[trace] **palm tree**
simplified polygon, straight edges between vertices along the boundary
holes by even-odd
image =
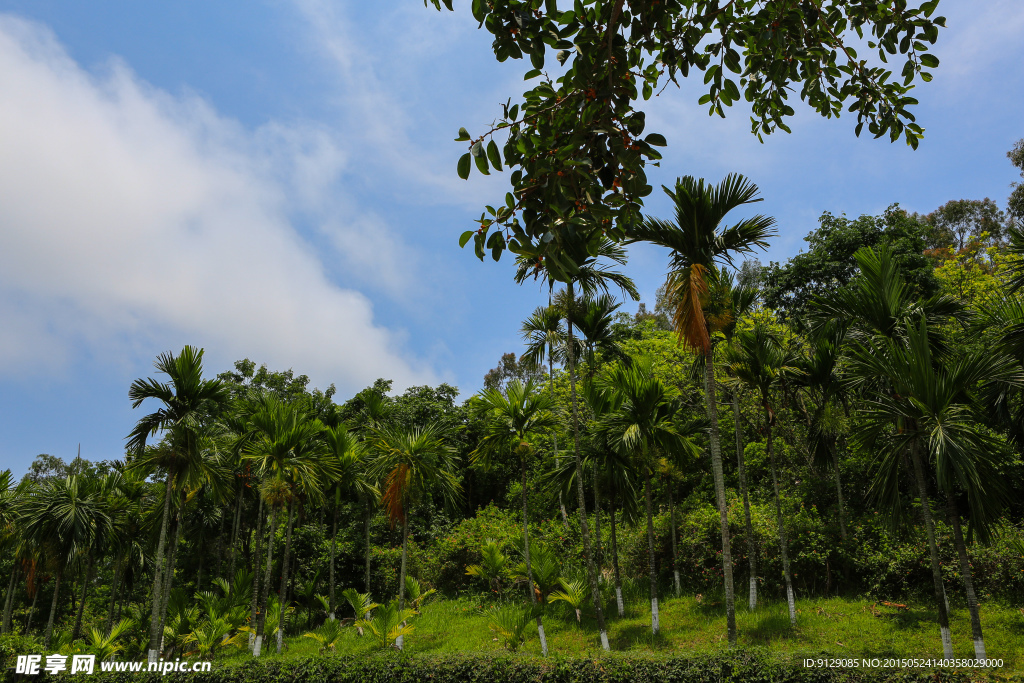
[[[521,334],[528,347],[522,358],[539,368],[547,360],[548,368],[549,392],[554,402],[554,384],[553,365],[555,361],[564,362],[565,329],[562,323],[562,312],[549,302],[547,307],[537,307],[528,319],[524,321],[521,327]],[[569,528],[568,518],[561,490],[558,490],[559,507],[565,529]],[[552,449],[556,465],[559,463],[557,432],[552,430]]]
[[[328,457],[336,463],[336,474],[331,489],[333,500],[333,523],[331,537],[331,549],[329,599],[329,619],[335,619],[336,597],[335,563],[337,546],[336,539],[341,495],[346,492],[353,492],[360,497],[379,496],[379,492],[368,480],[365,472],[367,461],[363,444],[342,424],[323,432],[322,437],[326,445]]]
[[[650,359],[635,359],[629,366],[619,362],[611,367],[605,380],[606,391],[614,393],[613,403],[616,407],[606,413],[598,426],[616,448],[635,457],[643,474],[649,560],[650,597],[652,610],[651,622],[652,634],[658,635],[660,628],[654,542],[651,479],[656,451],[662,449],[671,450],[680,444],[674,420],[676,407],[665,385],[652,375]]]
[[[61,584],[66,571],[73,562],[89,552],[99,535],[105,533],[109,521],[94,491],[90,490],[78,476],[70,476],[62,480],[56,479],[45,482],[38,490],[30,494],[25,504],[23,518],[24,536],[42,548],[48,565],[53,569],[55,576],[54,590],[49,617],[44,638],[44,648],[49,650]]]
[[[513,380],[508,386],[504,394],[496,389],[484,390],[476,399],[474,408],[485,421],[485,432],[476,450],[471,453],[471,462],[480,461],[488,465],[495,458],[514,455],[519,459],[521,468],[524,553],[527,572],[527,588],[532,604],[536,605],[530,559],[530,546],[528,525],[527,484],[527,465],[535,450],[530,441],[556,425],[551,409],[553,403],[550,396],[542,394],[533,381],[529,380],[524,384],[518,380]],[[547,655],[547,643],[540,612],[536,617],[542,654]]]
[[[717,408],[712,335],[716,330],[715,319],[705,315],[709,282],[716,276],[719,264],[731,264],[733,255],[750,252],[756,247],[766,248],[768,238],[774,235],[774,218],[758,215],[721,230],[719,226],[728,212],[740,206],[759,201],[758,187],[739,174],[730,174],[718,185],[713,187],[689,176],[678,179],[674,190],[662,187],[675,204],[675,223],[650,217],[631,229],[630,242],[647,242],[671,249],[668,292],[675,306],[673,324],[681,341],[705,357],[705,394],[710,425],[710,447],[717,502],[719,509],[729,644],[736,646],[736,633],[731,554]]]
[[[377,454],[369,469],[371,476],[385,483],[381,498],[392,525],[402,523],[402,555],[399,582],[399,594],[397,613],[405,615],[405,581],[407,564],[409,525],[408,514],[410,506],[429,492],[437,492],[447,504],[454,505],[461,496],[461,487],[455,475],[455,456],[451,448],[445,444],[440,425],[431,423],[423,427],[408,428],[385,426],[374,430],[372,434],[373,447]],[[396,632],[396,646],[402,650],[404,639],[404,632]]]
[[[586,514],[580,447],[578,398],[576,382],[576,358],[573,328],[575,301],[575,286],[579,285],[585,298],[591,297],[600,292],[608,293],[610,286],[616,286],[634,300],[639,300],[639,295],[631,279],[613,270],[613,264],[624,265],[627,259],[625,249],[603,236],[592,254],[573,263],[574,268],[566,283],[567,362],[569,369],[574,449],[574,459],[577,471],[576,482],[578,509],[588,576],[603,650],[610,650],[604,618],[594,554]],[[541,263],[519,258],[517,264],[516,282],[521,283],[531,276],[537,277],[544,268]],[[546,279],[550,290],[556,281],[552,271],[546,270]]]
[[[744,457],[744,440],[742,418],[739,401],[741,392],[733,387],[731,394],[736,451],[738,483],[744,507],[744,517],[749,568],[749,586],[748,609],[755,610],[757,602],[757,555],[758,551],[753,530]],[[718,290],[717,295],[709,298],[725,303],[718,312],[721,329],[727,347],[732,345],[739,320],[753,309],[757,299],[757,289],[740,284],[734,284],[732,274],[720,270],[719,277],[711,282],[711,286]]]
[[[131,465],[149,471],[156,465],[163,467],[166,472],[164,507],[155,563],[149,646],[148,651],[150,663],[156,661],[164,615],[161,611],[162,583],[174,568],[164,567],[164,561],[172,493],[179,478],[187,472],[192,473],[205,469],[198,452],[196,433],[202,419],[225,404],[227,399],[226,391],[220,380],[204,380],[202,364],[203,350],[186,345],[179,355],[175,356],[168,352],[160,354],[154,364],[157,371],[168,376],[171,383],[159,382],[151,378],[135,380],[129,389],[129,396],[134,410],[150,397],[159,400],[164,405],[156,411],[140,419],[127,438],[127,447],[137,459]],[[176,436],[177,447],[158,463],[147,457],[146,443],[148,438],[161,430]]]
[[[784,524],[773,441],[773,429],[776,419],[776,412],[773,406],[772,395],[788,375],[797,374],[798,357],[765,322],[759,321],[751,328],[737,333],[735,345],[726,349],[726,358],[736,382],[744,384],[755,393],[764,415],[763,429],[766,437],[766,448],[771,467],[779,539],[791,625],[796,626],[795,599],[789,562],[788,545]]]
[[[286,607],[286,596],[288,557],[292,524],[294,520],[294,501],[301,492],[319,498],[324,481],[332,475],[334,465],[322,457],[322,443],[318,438],[324,427],[319,420],[309,418],[298,404],[284,402],[272,395],[268,394],[258,397],[251,418],[252,438],[248,440],[244,451],[245,457],[253,460],[263,481],[261,493],[270,510],[271,520],[267,544],[267,557],[253,652],[254,656],[259,656],[265,628],[273,555],[273,546],[281,510],[287,511],[286,545],[282,565],[282,580],[280,596],[282,615]],[[278,631],[278,649],[279,653],[283,635],[283,623]]]
[[[927,320],[923,315],[916,325],[912,325],[894,339],[882,337],[855,343],[851,350],[850,385],[870,392],[860,415],[855,436],[859,445],[877,454],[871,492],[894,521],[902,516],[899,483],[908,455],[927,534],[944,657],[952,658],[953,650],[927,486],[925,462],[932,464],[938,488],[945,492],[970,611],[975,653],[977,659],[985,659],[985,649],[977,601],[954,494],[954,486],[966,491],[974,528],[985,536],[1007,494],[995,469],[1003,446],[984,431],[976,386],[984,390],[1024,386],[1024,374],[1010,358],[984,350],[937,356]]]

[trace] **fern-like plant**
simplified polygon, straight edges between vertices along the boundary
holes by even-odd
[[[548,599],[549,604],[560,601],[565,602],[572,606],[575,611],[578,624],[581,623],[581,608],[585,601],[588,588],[586,580],[582,578],[571,581],[561,577],[559,580],[562,590],[552,592]]]
[[[527,630],[530,625],[533,616],[532,611],[529,607],[525,608],[513,605],[507,605],[500,607],[493,607],[489,613],[489,629],[496,634],[506,650],[515,653],[526,640]]]
[[[306,633],[302,636],[317,641],[320,645],[320,653],[328,649],[334,651],[337,641],[341,638],[342,632],[341,622],[337,620],[332,620],[328,619],[318,628],[310,632]]]
[[[493,592],[497,593],[500,589],[502,581],[509,576],[509,559],[495,540],[488,538],[481,548],[482,564],[466,566],[466,575],[479,577],[488,581]]]
[[[93,628],[86,634],[87,646],[90,652],[95,655],[99,661],[108,661],[123,651],[123,645],[118,642],[124,634],[134,628],[135,622],[128,618],[123,618],[118,623],[113,625],[110,631],[105,637],[98,628]]]
[[[371,614],[374,609],[381,606],[377,603],[373,602],[370,593],[361,594],[354,588],[349,588],[344,591],[341,594],[353,609],[355,616],[357,632],[361,636],[365,634],[361,622],[371,619]]]
[[[406,576],[405,580],[406,592],[406,597],[409,602],[410,607],[419,615],[421,608],[432,594],[436,593],[436,589],[431,589],[423,591],[422,587],[418,580],[410,576]]]
[[[386,606],[379,606],[374,610],[372,619],[363,619],[356,622],[357,628],[363,628],[374,638],[381,649],[386,649],[394,646],[398,637],[408,635],[415,629],[405,622],[417,615],[413,609],[400,609],[396,599]]]

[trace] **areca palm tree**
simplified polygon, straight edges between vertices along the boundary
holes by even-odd
[[[54,570],[55,582],[49,617],[44,638],[44,648],[49,649],[56,615],[60,589],[66,570],[73,562],[89,552],[99,535],[105,533],[109,521],[96,494],[77,476],[70,476],[65,479],[56,479],[46,482],[36,491],[30,494],[24,509],[24,536],[42,548],[47,564]]]
[[[856,438],[859,444],[877,454],[871,491],[891,518],[897,519],[901,516],[900,475],[909,459],[928,539],[934,591],[945,658],[954,656],[927,485],[926,463],[932,465],[936,484],[946,495],[970,611],[975,657],[982,660],[986,656],[979,612],[954,494],[955,487],[965,490],[975,529],[984,535],[997,515],[998,503],[1007,496],[994,469],[1002,448],[1000,443],[984,431],[976,388],[1022,387],[1024,380],[1021,370],[1010,358],[984,350],[936,357],[928,320],[924,317],[895,338],[878,337],[854,344],[851,351],[851,385],[870,392],[857,424]]]
[[[751,328],[737,333],[735,345],[726,349],[726,357],[736,381],[744,384],[754,392],[763,411],[763,428],[766,439],[766,448],[771,468],[778,532],[791,625],[796,625],[795,599],[789,562],[788,543],[785,531],[778,478],[778,472],[773,445],[773,436],[776,414],[773,402],[773,392],[778,389],[787,376],[797,374],[797,356],[766,323],[759,321]]]
[[[283,611],[285,605],[291,530],[295,512],[294,503],[301,492],[319,498],[325,482],[333,472],[334,465],[322,457],[322,443],[318,438],[324,427],[320,421],[309,417],[298,404],[284,402],[272,395],[265,395],[258,398],[251,417],[252,438],[246,444],[244,452],[246,458],[253,460],[263,481],[261,493],[270,510],[271,520],[267,544],[267,558],[253,652],[254,656],[259,656],[266,623],[267,603],[273,558],[273,547],[281,510],[287,513],[286,547],[282,563],[282,586],[280,597]],[[278,651],[280,651],[283,635],[283,627],[278,630]]]
[[[718,302],[717,318],[727,347],[732,345],[739,320],[753,309],[757,299],[757,292],[755,288],[735,283],[731,274],[720,270],[718,276],[709,284],[717,291],[709,298]],[[753,531],[744,455],[744,439],[742,419],[740,408],[740,391],[734,387],[731,392],[737,465],[738,484],[744,507],[744,517],[749,568],[749,584],[748,609],[755,610],[757,602],[757,550],[755,537]]]
[[[578,260],[566,282],[566,321],[567,325],[566,354],[569,371],[575,465],[577,471],[576,482],[577,500],[587,571],[603,650],[610,650],[602,606],[594,553],[586,515],[580,448],[578,397],[577,393],[575,340],[573,331],[576,285],[580,287],[584,297],[591,297],[600,292],[607,293],[611,286],[615,286],[636,301],[640,298],[632,279],[612,269],[617,265],[624,265],[627,259],[625,249],[603,236],[588,257]],[[516,282],[521,283],[530,277],[537,277],[542,271],[541,264],[520,257],[517,261]],[[556,281],[550,271],[544,271],[550,292]]]
[[[550,395],[554,401],[554,381],[553,366],[555,362],[564,363],[566,358],[565,349],[566,330],[562,322],[562,314],[558,307],[552,305],[549,299],[549,305],[545,307],[537,307],[531,315],[521,326],[521,334],[528,347],[522,358],[540,368],[546,360],[548,367],[548,379]],[[559,506],[564,526],[568,529],[568,518],[561,490],[558,491]],[[559,461],[557,433],[552,429],[552,449],[556,465]]]
[[[612,393],[615,408],[607,412],[599,424],[599,430],[608,435],[608,439],[616,448],[633,456],[638,462],[643,474],[649,556],[649,568],[652,633],[657,636],[660,629],[654,543],[651,480],[656,452],[660,449],[672,450],[680,444],[675,423],[675,405],[665,385],[652,374],[650,359],[634,359],[629,366],[619,362],[613,366],[605,379],[606,390]]]
[[[431,423],[423,427],[405,428],[394,426],[386,426],[374,430],[371,439],[376,455],[369,468],[370,475],[383,482],[381,500],[392,524],[400,523],[402,527],[402,555],[399,582],[398,612],[405,615],[405,582],[408,552],[409,521],[408,516],[410,507],[428,493],[437,492],[448,505],[455,505],[461,496],[461,487],[455,474],[455,458],[453,450],[445,443],[440,425]],[[397,635],[396,646],[402,650],[405,633]]]
[[[331,555],[329,581],[329,618],[334,620],[336,605],[336,583],[335,578],[336,540],[340,500],[343,493],[354,493],[361,498],[380,495],[366,476],[366,468],[368,461],[363,443],[342,424],[333,428],[325,430],[322,435],[327,451],[327,457],[336,463],[335,477],[331,486],[330,496],[333,497],[333,522],[331,538]]]
[[[172,569],[164,565],[172,493],[183,476],[202,472],[206,467],[198,451],[197,434],[201,420],[227,403],[227,392],[220,381],[203,379],[203,350],[186,345],[177,357],[169,352],[160,354],[154,364],[157,371],[168,376],[169,384],[151,378],[135,380],[129,388],[129,396],[134,410],[148,399],[156,399],[163,404],[161,408],[141,418],[127,438],[127,447],[136,457],[131,465],[150,472],[161,466],[166,472],[164,508],[156,554],[148,653],[150,662],[156,660],[161,635],[163,582]],[[159,463],[148,457],[146,446],[148,438],[163,430],[174,437],[175,449],[163,453]]]
[[[774,235],[774,218],[758,215],[720,230],[720,225],[731,210],[760,200],[757,186],[739,174],[730,174],[716,186],[706,185],[704,181],[688,176],[678,179],[674,189],[662,188],[675,204],[675,222],[648,217],[641,225],[631,228],[630,242],[644,241],[670,249],[668,292],[674,305],[673,324],[681,341],[705,357],[705,395],[710,426],[710,449],[720,521],[729,646],[736,646],[736,633],[731,554],[719,429],[712,335],[718,326],[714,318],[705,315],[709,286],[720,265],[731,264],[733,255],[751,252],[755,248],[766,248],[768,238]]]
[[[485,421],[485,432],[477,448],[470,456],[472,461],[480,461],[486,464],[497,458],[513,455],[520,461],[521,470],[524,553],[527,573],[527,588],[532,604],[536,605],[530,558],[530,545],[528,524],[527,483],[527,465],[535,451],[531,441],[557,425],[551,410],[553,402],[550,396],[543,394],[531,379],[524,383],[514,379],[503,393],[496,389],[484,390],[476,399],[474,408]],[[536,615],[539,637],[543,654],[547,655],[547,643],[540,612]]]

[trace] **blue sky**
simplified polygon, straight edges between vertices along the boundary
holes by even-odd
[[[244,358],[309,375],[317,387],[335,383],[343,400],[379,377],[393,378],[397,387],[446,381],[471,394],[505,351],[519,350],[518,323],[545,299],[538,287],[513,285],[511,261],[480,263],[456,244],[484,204],[503,197],[507,181],[500,174],[460,181],[453,172],[463,146],[452,141],[461,125],[478,131],[498,114],[499,103],[522,94],[523,63],[497,64],[463,1],[454,14],[425,9],[419,0],[372,3],[282,0],[164,2],[25,0],[0,2],[0,466],[21,473],[38,452],[72,458],[79,442],[87,459],[117,458],[136,418],[126,396],[133,378],[151,375],[154,356],[190,344],[205,346],[211,375]],[[934,52],[942,61],[933,82],[918,88],[918,120],[927,130],[920,149],[854,136],[852,116],[828,121],[799,106],[791,135],[779,134],[760,144],[750,135],[746,113],[736,108],[724,122],[695,106],[700,90],[686,84],[647,103],[649,129],[664,133],[670,143],[655,184],[689,173],[715,181],[734,170],[760,185],[765,200],[756,210],[777,217],[781,233],[763,259],[782,260],[796,253],[821,213],[879,213],[892,202],[924,213],[951,199],[991,197],[1002,205],[1016,174],[1004,154],[1024,133],[1024,6],[1017,0],[943,0],[938,11],[949,19]],[[649,305],[664,275],[665,253],[637,246],[627,267]],[[647,205],[653,215],[667,215],[669,204],[658,191]]]

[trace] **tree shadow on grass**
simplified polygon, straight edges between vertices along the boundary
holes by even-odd
[[[617,630],[614,636],[610,638],[610,644],[613,650],[624,650],[636,647],[642,647],[652,650],[662,650],[672,647],[671,643],[665,638],[662,631],[658,636],[654,636],[649,623],[626,626]]]
[[[784,639],[789,640],[794,639],[797,634],[790,622],[788,614],[764,614],[758,619],[755,625],[743,629],[743,636],[753,645],[769,644],[773,641]]]
[[[882,619],[891,624],[896,628],[902,630],[916,630],[927,624],[937,624],[937,619],[935,614],[926,610],[916,609],[894,611],[888,610],[879,612],[878,618]]]

